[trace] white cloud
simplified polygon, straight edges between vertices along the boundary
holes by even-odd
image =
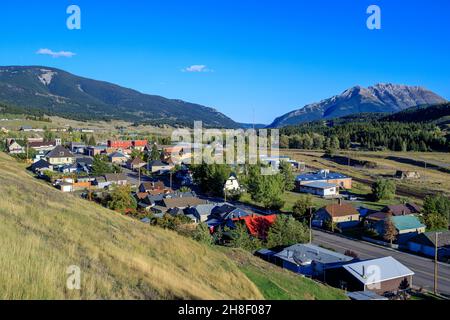
[[[188,67],[183,69],[182,71],[185,72],[212,72],[212,70],[210,69],[208,69],[206,65],[192,65]]]
[[[54,58],[59,58],[61,57],[70,58],[76,55],[75,53],[68,51],[62,51],[56,52],[46,48],[40,48],[36,53],[36,54],[45,55],[49,55],[53,57]]]

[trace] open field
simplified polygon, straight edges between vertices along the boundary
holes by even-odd
[[[170,126],[158,127],[147,125],[132,126],[134,125],[129,122],[116,120],[108,122],[102,121],[87,121],[87,122],[72,120],[54,116],[50,118],[51,122],[31,120],[25,119],[25,116],[21,115],[14,115],[0,114],[0,126],[14,131],[17,130],[22,126],[31,126],[34,128],[46,128],[51,129],[64,128],[68,129],[69,127],[76,128],[90,129],[95,130],[96,135],[100,137],[104,136],[106,137],[122,133],[118,128],[123,128],[127,134],[134,134],[143,135],[147,134],[156,136],[169,137],[173,129]],[[7,120],[1,120],[2,119],[9,119]]]
[[[324,152],[293,150],[281,150],[282,154],[289,156],[293,159],[306,162],[306,165],[314,169],[325,168],[352,176],[355,180],[365,184],[370,184],[380,177],[392,177],[397,170],[412,171],[420,172],[421,178],[416,180],[397,180],[397,189],[399,195],[418,199],[419,200],[423,199],[425,195],[439,192],[450,193],[450,174],[431,168],[425,168],[389,159],[387,157],[399,157],[412,159],[443,162],[443,164],[450,163],[450,154],[444,153],[421,153],[373,152],[348,152],[342,151],[341,156],[346,156],[356,160],[365,160],[377,163],[377,167],[372,169],[341,164],[331,160],[323,158]]]
[[[278,267],[253,256],[247,252],[239,249],[234,249],[222,248],[227,256],[238,264],[239,268],[247,275],[249,279],[253,281],[266,299],[299,300],[346,300],[347,298],[343,291],[327,286],[318,283],[307,278],[302,277],[284,269]]]
[[[171,232],[146,225],[70,195],[64,194],[24,173],[23,167],[1,152],[0,157],[0,234],[0,299],[168,299],[173,298],[196,299],[260,299],[264,297],[258,289],[236,265],[222,253]],[[71,291],[66,288],[67,268],[73,265],[79,266],[81,270],[81,290]]]

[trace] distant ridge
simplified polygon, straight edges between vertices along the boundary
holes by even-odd
[[[117,119],[140,123],[179,125],[193,126],[193,121],[203,121],[205,127],[237,128],[238,124],[223,114],[212,108],[179,100],[165,98],[160,96],[144,94],[137,91],[106,82],[94,80],[77,76],[62,70],[49,67],[33,66],[7,66],[0,68],[0,102],[11,104],[30,110],[36,109],[44,111],[47,115],[56,115],[78,120],[104,120]]]
[[[423,105],[433,105],[447,102],[446,100],[433,92],[422,87],[391,84],[379,84],[366,88],[358,86],[345,90],[342,94],[306,106],[302,108],[288,113],[276,119],[269,127],[280,127],[313,121],[336,118],[359,113],[376,113],[397,112],[412,107]]]

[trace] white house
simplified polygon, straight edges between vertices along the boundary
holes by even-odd
[[[299,187],[299,191],[302,193],[306,193],[316,195],[322,197],[334,197],[338,195],[339,195],[339,189],[337,185],[329,183],[321,182],[312,182],[307,184],[301,185]]]
[[[234,176],[230,176],[226,182],[224,187],[225,191],[238,191],[240,190],[240,186],[238,181],[236,177]]]
[[[8,152],[11,154],[20,154],[24,153],[24,147],[23,147],[16,142],[17,141],[12,141],[10,145],[8,147]]]

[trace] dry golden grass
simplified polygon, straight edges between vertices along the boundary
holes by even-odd
[[[146,225],[70,195],[64,194],[33,178],[25,172],[21,166],[4,154],[0,155],[0,299],[209,299],[262,299],[262,295],[255,285],[222,253],[180,236],[175,233]],[[71,264],[81,267],[81,291],[71,291],[66,288],[67,275],[66,270]]]

